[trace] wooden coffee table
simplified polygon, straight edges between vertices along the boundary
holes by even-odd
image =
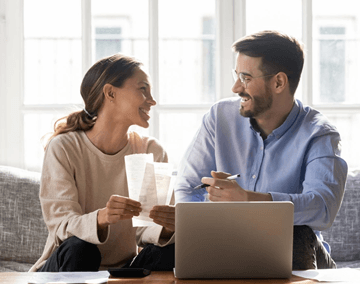
[[[173,272],[152,272],[149,276],[142,278],[109,278],[108,281],[109,284],[123,283],[172,283],[176,284],[187,283],[209,283],[213,284],[224,283],[242,283],[246,284],[259,283],[268,283],[275,284],[273,283],[300,284],[307,284],[320,283],[314,280],[305,279],[294,275],[289,279],[230,279],[218,280],[214,279],[204,280],[183,280],[175,278]],[[4,272],[0,274],[0,284],[26,284],[32,279],[32,275],[37,272],[26,273],[28,272]]]

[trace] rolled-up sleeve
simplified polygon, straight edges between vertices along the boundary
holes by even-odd
[[[294,203],[294,225],[307,225],[316,230],[325,230],[331,226],[341,205],[344,193],[347,174],[347,164],[340,156],[340,140],[338,134],[330,133],[330,134],[314,138],[310,145],[301,170],[303,173],[302,192],[298,194],[291,194],[275,192],[270,192],[274,201],[290,201]]]

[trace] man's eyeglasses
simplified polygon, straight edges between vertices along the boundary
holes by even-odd
[[[240,73],[238,74],[235,69],[232,69],[232,74],[235,81],[240,80],[240,82],[244,85],[245,89],[247,88],[247,84],[253,79],[265,77],[275,76],[276,74],[267,75],[255,77],[253,77],[250,75],[245,75],[244,73]]]

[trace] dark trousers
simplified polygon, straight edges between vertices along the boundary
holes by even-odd
[[[74,271],[98,271],[100,266],[101,260],[101,255],[99,250],[97,246],[82,240],[74,236],[67,239],[57,248],[46,262],[37,272],[51,272]]]
[[[318,269],[336,268],[336,264],[321,242],[317,237],[311,228],[307,226],[294,226],[293,247],[293,260],[292,269],[295,270]]]
[[[51,256],[46,262],[44,266],[37,271],[44,272],[73,271],[98,271],[101,261],[101,256],[97,246],[84,241],[76,237],[71,237],[63,242],[60,246]],[[307,226],[294,226],[293,249],[293,262],[292,266],[293,270],[319,269],[336,268],[336,265],[323,245],[318,239],[312,229]],[[160,247],[153,245],[148,245],[141,251],[137,257],[126,265],[126,267],[135,267],[144,268],[152,270],[172,270],[174,266],[175,245],[173,244],[165,247]]]

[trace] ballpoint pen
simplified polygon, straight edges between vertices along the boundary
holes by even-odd
[[[195,190],[203,188],[210,186],[211,185],[205,184],[201,184],[199,185],[194,188]],[[228,180],[233,180],[241,176],[239,175],[241,174],[235,174],[237,175],[233,175],[226,178]]]

